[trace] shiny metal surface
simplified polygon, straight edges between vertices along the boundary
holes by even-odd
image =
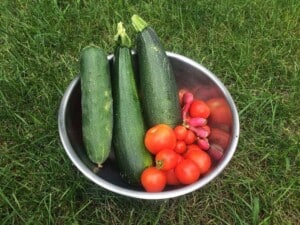
[[[210,126],[213,128],[210,136],[211,150],[213,155],[215,150],[220,151],[224,153],[222,158],[215,164],[212,170],[195,183],[187,186],[175,187],[168,187],[163,192],[155,193],[151,193],[145,192],[142,188],[132,187],[122,180],[119,173],[112,153],[108,160],[104,163],[103,168],[96,173],[93,172],[94,165],[89,160],[85,152],[82,140],[81,125],[81,107],[80,100],[81,96],[79,75],[72,81],[67,88],[61,101],[58,116],[58,125],[60,138],[64,148],[69,158],[79,171],[90,180],[101,187],[110,191],[126,196],[141,199],[150,199],[154,200],[165,199],[181,196],[197,190],[204,186],[210,182],[221,173],[228,164],[236,151],[239,137],[239,119],[237,109],[231,95],[222,83],[214,74],[204,67],[196,62],[181,55],[169,52],[167,52],[173,67],[177,83],[179,88],[185,88],[193,91],[196,96],[205,100],[214,99],[219,99],[223,104],[222,113],[220,108],[216,108],[216,113],[221,113],[223,117],[215,117],[216,119],[210,121]],[[111,60],[112,56],[107,57]]]

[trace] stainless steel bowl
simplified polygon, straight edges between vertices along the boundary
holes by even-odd
[[[110,156],[98,172],[93,171],[94,165],[88,158],[85,151],[82,139],[81,126],[81,106],[80,101],[81,97],[80,82],[79,76],[74,79],[67,88],[61,101],[58,117],[58,125],[61,141],[68,156],[76,167],[80,171],[90,180],[101,187],[110,191],[126,196],[141,199],[150,199],[155,200],[171,198],[181,196],[193,192],[207,184],[220,174],[228,164],[233,156],[238,143],[239,133],[239,119],[237,109],[231,95],[222,83],[214,74],[204,67],[196,62],[188,58],[178,54],[167,52],[174,71],[178,88],[182,89],[185,88],[194,92],[196,96],[205,100],[216,99],[223,101],[223,109],[216,108],[216,114],[221,113],[221,120],[219,121],[220,116],[215,120],[210,121],[210,126],[217,128],[212,130],[211,136],[212,152],[214,155],[214,150],[218,153],[223,152],[221,159],[215,162],[212,169],[195,183],[190,185],[177,187],[167,187],[163,192],[155,193],[146,192],[141,188],[130,186],[120,177],[118,169],[112,153]],[[111,63],[112,54],[108,58]],[[216,130],[216,135],[214,135],[214,130]]]

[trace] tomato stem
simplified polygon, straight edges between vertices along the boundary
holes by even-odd
[[[156,160],[155,162],[155,166],[157,169],[161,169],[163,166],[163,160]]]

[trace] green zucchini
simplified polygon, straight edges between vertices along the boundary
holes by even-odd
[[[112,84],[114,116],[113,139],[113,148],[118,166],[121,172],[121,175],[129,184],[136,185],[140,184],[140,177],[143,170],[152,165],[152,156],[146,149],[144,143],[144,137],[146,129],[143,119],[139,98],[137,90],[130,46],[131,42],[125,31],[122,23],[118,23],[118,32],[115,38],[117,45],[115,49],[113,61],[113,67]]]
[[[111,146],[113,123],[112,100],[111,81],[108,61],[106,53],[100,48],[94,45],[91,45],[84,48],[81,53],[80,58],[81,99],[82,113],[82,130],[83,140],[88,156],[92,162],[96,163],[100,167],[104,161],[108,158],[110,152]]]
[[[169,125],[173,127],[181,123],[181,113],[178,95],[178,91],[176,82],[171,65],[164,49],[155,31],[142,19],[136,15],[132,15],[132,23],[137,32],[136,47],[139,69],[139,88],[140,90],[142,107],[145,115],[145,119],[149,127],[162,123]]]

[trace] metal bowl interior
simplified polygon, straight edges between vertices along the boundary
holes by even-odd
[[[163,192],[155,193],[150,193],[146,192],[140,187],[134,187],[126,183],[121,177],[112,153],[99,171],[95,173],[93,170],[95,166],[88,158],[82,141],[81,122],[81,101],[80,78],[79,76],[74,79],[67,88],[61,101],[58,116],[58,124],[60,136],[64,149],[74,165],[89,179],[99,186],[108,190],[125,196],[142,199],[149,199],[156,200],[177,197],[194,191],[202,187],[211,181],[222,172],[232,158],[237,146],[239,135],[239,119],[237,110],[234,102],[229,92],[219,79],[212,73],[204,67],[196,62],[181,55],[169,52],[167,53],[173,68],[177,84],[179,89],[185,88],[192,91],[198,97],[204,100],[215,99],[215,98],[223,100],[228,108],[229,115],[229,121],[226,121],[225,135],[227,138],[226,146],[223,146],[224,154],[221,160],[215,163],[211,171],[204,175],[195,183],[187,186],[167,187]],[[112,63],[112,54],[108,58]]]

